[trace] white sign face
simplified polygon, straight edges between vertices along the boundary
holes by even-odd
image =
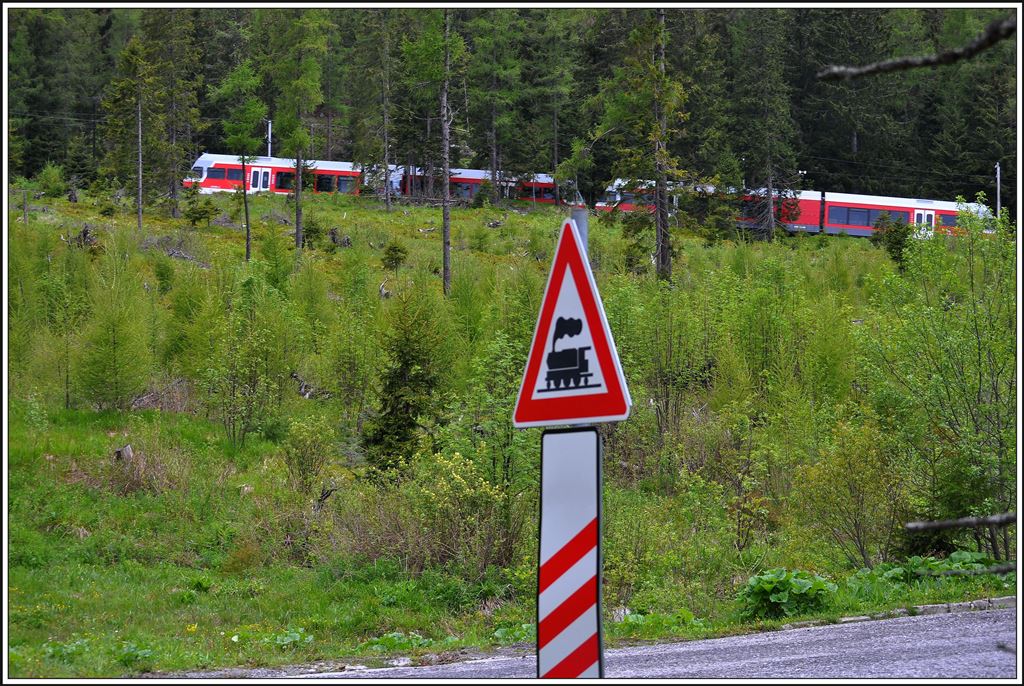
[[[600,618],[600,445],[596,429],[580,429],[571,431],[546,431],[542,438],[541,470],[540,566],[538,571],[537,628],[538,676],[542,678],[601,678],[603,670],[603,657]]]
[[[594,344],[575,283],[571,265],[565,272],[554,310],[554,325],[550,327],[543,358],[532,398],[537,399],[542,397],[553,398],[570,396],[574,397],[606,392],[601,365],[595,362]]]

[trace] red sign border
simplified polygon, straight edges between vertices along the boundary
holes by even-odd
[[[583,257],[582,244],[574,221],[568,218],[563,225],[550,272],[513,415],[513,425],[518,428],[537,426],[568,425],[606,421],[620,421],[626,419],[630,413],[631,400],[604,311],[589,264]],[[608,390],[597,394],[536,399],[532,398],[559,294],[566,269],[570,268],[591,335],[595,356]]]

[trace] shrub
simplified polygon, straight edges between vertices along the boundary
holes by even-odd
[[[837,590],[837,585],[818,575],[802,570],[790,570],[783,568],[776,568],[751,577],[738,595],[742,616],[755,618],[789,616],[821,609],[829,603]]]
[[[334,450],[334,430],[330,422],[323,416],[316,416],[308,418],[296,420],[291,423],[284,448],[285,461],[295,488],[304,494],[310,492]]]
[[[185,218],[194,229],[200,224],[204,222],[208,228],[210,223],[217,211],[212,198],[208,196],[193,195],[188,203],[184,213]]]
[[[312,213],[307,213],[303,219],[303,233],[302,238],[304,247],[313,249],[320,244],[326,232],[323,222],[319,215]]]
[[[908,241],[913,233],[913,228],[903,221],[891,219],[888,213],[882,213],[875,225],[875,231],[870,238],[871,242],[884,248],[902,272],[904,265],[904,251]]]
[[[87,398],[102,408],[127,408],[131,400],[144,389],[150,372],[151,354],[146,338],[146,321],[143,315],[142,299],[136,284],[126,275],[116,275],[105,283],[99,284],[93,295],[93,313],[83,332],[81,358],[76,369],[80,386]]]
[[[397,274],[399,269],[404,262],[407,256],[407,250],[401,244],[394,242],[390,242],[386,247],[383,255],[381,259],[382,266],[386,269],[393,271]]]
[[[489,180],[485,180],[481,184],[474,196],[470,204],[471,207],[476,208],[480,208],[490,206],[493,194],[493,185]]]
[[[852,565],[869,567],[890,558],[894,549],[901,515],[905,507],[904,473],[890,438],[884,434],[867,408],[861,408],[866,417],[841,417],[833,429],[830,444],[825,447],[819,462],[797,469],[797,479],[803,484],[798,497],[813,528],[837,546]]]
[[[36,178],[36,182],[43,193],[49,197],[59,197],[65,194],[67,190],[67,184],[64,178],[64,170],[62,166],[48,162],[38,174]]]
[[[158,292],[162,295],[166,294],[173,288],[175,272],[171,259],[165,255],[158,255],[155,260],[154,265],[154,274],[157,280]]]

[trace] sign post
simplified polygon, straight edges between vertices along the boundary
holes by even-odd
[[[549,429],[543,433],[541,451],[541,493],[538,559],[537,622],[537,666],[539,678],[601,678],[604,674],[600,589],[602,559],[600,541],[602,439],[592,425],[572,429]],[[513,416],[515,427],[582,425],[623,420],[629,416],[631,400],[587,255],[587,215],[574,213],[574,218],[563,222]]]

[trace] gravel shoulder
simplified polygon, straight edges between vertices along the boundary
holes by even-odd
[[[818,621],[790,623],[775,631],[693,641],[645,643],[605,650],[606,677],[625,678],[1013,678],[1017,673],[1016,597],[1011,596],[958,603],[926,605],[873,615],[845,617],[834,623]],[[147,674],[151,678],[209,678],[213,679],[298,678],[529,678],[535,677],[535,657],[532,644],[525,643],[487,651],[464,649],[415,657],[339,660],[262,668],[231,668],[218,670]]]

